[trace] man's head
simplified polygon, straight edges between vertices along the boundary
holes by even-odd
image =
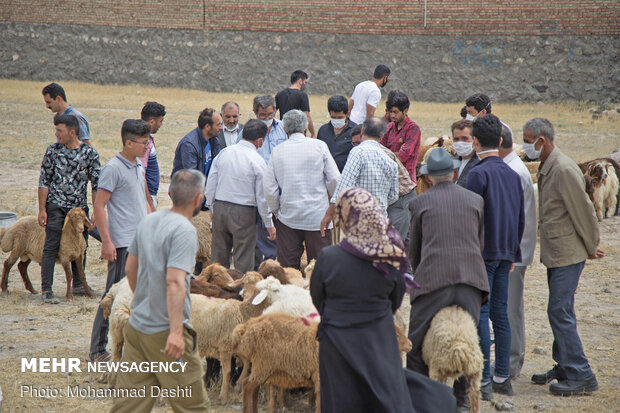
[[[502,124],[501,132],[501,136],[502,140],[499,149],[499,156],[503,158],[509,154],[513,151],[513,137],[512,132],[507,126]]]
[[[480,118],[485,115],[491,113],[491,103],[490,99],[486,94],[478,93],[471,96],[466,99],[466,119],[473,121],[477,118]]]
[[[458,121],[453,123],[451,127],[452,133],[453,146],[458,155],[462,157],[466,157],[473,153],[473,140],[472,131],[473,127],[472,122],[464,119]]]
[[[376,67],[373,74],[373,79],[374,79],[381,82],[378,83],[380,87],[383,87],[388,83],[389,79],[389,75],[391,74],[391,70],[385,65],[381,64],[377,66]]]
[[[121,130],[121,134],[123,145],[123,150],[133,157],[140,157],[144,156],[149,140],[149,136],[151,129],[150,124],[140,119],[128,119],[123,122]]]
[[[293,109],[287,112],[286,112],[282,119],[282,125],[284,130],[287,134],[289,136],[295,133],[299,133],[304,134],[308,126],[308,122],[307,117],[304,112],[296,109]]]
[[[230,101],[223,104],[221,108],[220,114],[224,126],[227,130],[232,131],[237,127],[239,121],[240,113],[240,107],[236,102]]]
[[[532,160],[540,159],[542,161],[546,160],[546,159],[554,148],[554,128],[550,121],[544,118],[534,118],[526,123],[523,128],[523,148],[527,157]]]
[[[330,116],[330,121],[332,125],[335,129],[340,129],[344,127],[346,123],[346,119],[348,110],[348,100],[344,96],[340,95],[336,95],[329,98],[327,104],[328,111]]]
[[[275,100],[272,95],[262,94],[256,96],[253,101],[253,111],[256,117],[260,120],[268,127],[272,125],[275,112]]]
[[[463,106],[461,109],[460,114],[461,118],[464,119],[466,118],[467,114],[467,106]]]
[[[257,147],[255,148],[260,148],[263,142],[268,131],[267,127],[264,123],[257,119],[252,119],[246,123],[243,129],[242,134],[243,139],[252,143]]]
[[[362,125],[356,125],[351,131],[351,141],[353,146],[356,146],[360,144],[362,139]]]
[[[220,115],[216,113],[215,109],[210,108],[206,108],[199,114],[198,123],[198,127],[202,132],[204,137],[208,140],[217,136],[220,132],[222,128],[222,123]]]
[[[495,115],[489,114],[477,119],[473,123],[472,136],[473,134],[473,145],[475,150],[479,153],[488,150],[497,150],[501,141],[501,129],[502,125],[498,118]]]
[[[440,182],[452,182],[456,177],[456,170],[459,168],[461,161],[452,159],[451,155],[444,148],[431,148],[432,152],[428,155],[427,163],[420,167],[420,174],[423,175],[431,186],[438,184]]]
[[[77,118],[73,115],[64,115],[58,114],[54,116],[55,134],[57,138],[59,143],[66,145],[71,143],[75,143],[80,140],[78,140],[79,128],[79,124]]]
[[[371,139],[380,140],[386,132],[387,128],[384,120],[380,118],[375,117],[371,117],[366,119],[363,123],[362,130],[363,135],[362,140]]]
[[[200,211],[203,201],[203,196],[205,185],[205,178],[203,174],[197,170],[185,169],[181,169],[175,173],[172,177],[169,193],[173,203],[173,207],[180,208],[185,208],[192,207],[194,217]]]
[[[59,114],[63,112],[67,105],[66,101],[67,101],[65,92],[63,88],[59,84],[55,83],[51,83],[43,88],[42,93],[46,106],[50,110],[55,113]]]
[[[406,94],[399,90],[395,90],[390,92],[386,101],[386,107],[388,112],[390,116],[390,121],[394,122],[397,124],[402,124],[406,119],[410,103],[409,99]]]
[[[153,134],[157,133],[157,132],[162,125],[164,117],[166,114],[165,107],[157,102],[151,101],[147,101],[142,109],[141,114],[141,119],[146,122],[150,125],[151,129],[150,133]]]
[[[290,78],[291,86],[295,86],[302,90],[302,91],[306,89],[307,84],[309,77],[307,73],[301,70],[297,70],[292,73]]]

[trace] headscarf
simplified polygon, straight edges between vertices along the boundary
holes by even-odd
[[[336,206],[336,216],[345,235],[344,239],[340,243],[340,247],[346,251],[362,259],[370,261],[384,276],[388,276],[391,266],[395,268],[404,276],[408,288],[420,288],[411,278],[405,275],[409,267],[408,259],[404,250],[404,244],[398,232],[384,213],[377,200],[370,192],[358,187],[351,187],[341,192],[338,198]]]

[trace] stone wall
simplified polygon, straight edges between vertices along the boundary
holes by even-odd
[[[350,95],[356,83],[370,77],[375,66],[383,62],[393,69],[387,90],[401,89],[414,99],[424,101],[462,101],[470,94],[483,91],[497,101],[580,100],[594,101],[619,100],[620,80],[620,37],[613,36],[402,36],[314,33],[283,33],[238,31],[153,29],[103,26],[0,22],[0,77],[39,80],[76,80],[85,82],[183,87],[222,92],[259,92],[274,93],[286,86],[292,70],[303,69],[310,74],[309,93]]]

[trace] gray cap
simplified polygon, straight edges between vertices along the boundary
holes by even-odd
[[[434,176],[445,175],[460,167],[461,161],[459,160],[453,160],[449,153],[444,148],[434,148],[427,159],[427,163],[422,165],[420,168],[420,174]]]

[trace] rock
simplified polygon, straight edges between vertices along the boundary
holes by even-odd
[[[504,402],[491,400],[491,403],[495,408],[498,411],[515,411],[515,406],[509,401],[508,400]]]
[[[611,292],[608,288],[604,288],[602,291],[602,292],[607,293],[611,293]]]
[[[532,351],[534,354],[545,355],[547,354],[547,350],[543,347],[540,346],[536,346]]]
[[[592,115],[592,119],[594,120],[599,119],[603,116],[602,115],[601,113],[593,113]]]
[[[546,409],[547,408],[543,405],[534,405],[533,408],[534,411],[545,411]]]
[[[599,351],[611,351],[614,349],[610,347],[596,347],[596,350]]]
[[[88,375],[90,376],[88,376],[84,379],[84,383],[91,383],[93,379],[92,376]]]

